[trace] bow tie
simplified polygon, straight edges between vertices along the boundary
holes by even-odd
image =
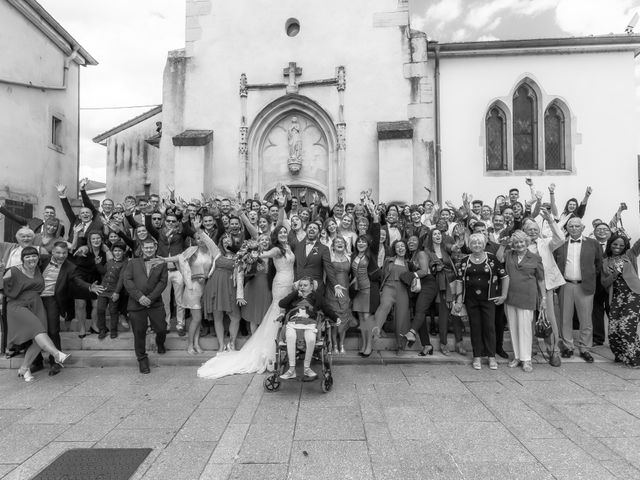
[[[306,245],[315,245],[316,242],[314,241],[308,241],[307,240]]]
[[[571,238],[570,243],[581,243],[581,239],[574,240],[572,239]]]

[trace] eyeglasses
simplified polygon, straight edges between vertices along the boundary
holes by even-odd
[[[177,223],[177,220],[166,220],[165,223]]]

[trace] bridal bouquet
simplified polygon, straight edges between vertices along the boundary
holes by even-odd
[[[245,240],[242,244],[235,257],[235,265],[241,269],[246,273],[249,272],[256,262],[258,262],[260,253],[262,253],[262,250],[257,240]]]

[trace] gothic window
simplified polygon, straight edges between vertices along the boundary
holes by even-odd
[[[566,169],[565,152],[565,121],[564,114],[557,104],[553,103],[547,108],[544,116],[545,148],[545,170],[562,170]]]
[[[522,84],[516,91],[513,98],[513,153],[514,157],[513,170],[534,170],[538,168],[537,151],[537,100],[536,95],[532,88],[526,84]]]
[[[506,114],[497,106],[493,106],[489,111],[485,119],[486,129],[486,167],[488,171],[507,170],[507,151]]]

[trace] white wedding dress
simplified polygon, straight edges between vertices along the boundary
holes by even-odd
[[[240,350],[223,352],[218,354],[200,367],[197,372],[198,377],[211,379],[215,379],[234,374],[263,373],[275,362],[275,341],[280,323],[273,322],[282,312],[277,303],[292,291],[294,276],[294,262],[295,258],[292,252],[287,251],[286,255],[277,257],[273,259],[276,270],[276,274],[272,284],[272,302],[259,327]]]

